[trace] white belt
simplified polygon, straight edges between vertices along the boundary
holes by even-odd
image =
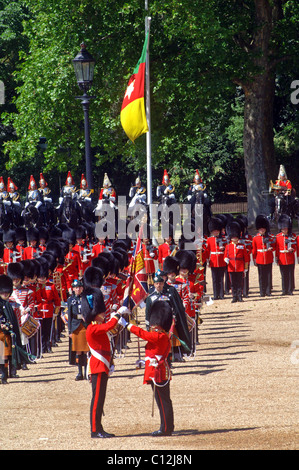
[[[280,250],[280,253],[293,253],[288,250]]]
[[[220,252],[212,252],[209,254],[216,255],[224,254],[224,251]]]

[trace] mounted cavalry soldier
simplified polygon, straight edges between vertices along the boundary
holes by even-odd
[[[35,206],[37,210],[42,204],[42,197],[40,192],[37,188],[35,180],[33,176],[34,175],[31,175],[26,198],[25,207],[26,208],[31,204]]]
[[[48,186],[48,184],[45,179],[42,173],[40,173],[39,187],[38,190],[40,192],[43,203],[41,207],[39,209],[42,215],[44,220],[43,221],[46,226],[50,220],[54,221],[54,209],[52,199],[50,196],[51,191]]]
[[[98,202],[96,209],[97,210],[103,209],[102,208],[104,203],[105,204],[109,204],[111,208],[115,208],[116,197],[116,193],[111,183],[107,174],[108,173],[105,173],[103,181],[103,186],[101,189]]]
[[[170,182],[168,174],[166,168],[163,175],[162,184],[158,186],[156,190],[156,194],[158,198],[161,198],[162,202],[163,202],[165,198],[167,200],[165,201],[167,205],[170,205],[176,202],[175,193],[174,195],[175,188]]]
[[[57,209],[61,208],[63,201],[64,197],[66,196],[70,196],[73,200],[77,201],[77,192],[72,175],[70,171],[68,171],[68,173],[66,181],[64,186],[62,187],[59,200],[59,205]]]
[[[135,204],[142,204],[146,205],[146,187],[142,184],[141,179],[139,174],[135,181],[135,185],[130,187],[129,196],[131,200],[129,204],[129,208],[134,207]]]
[[[2,175],[0,178],[0,201],[6,206],[11,206],[11,202],[9,198],[9,194],[5,187],[5,185]]]

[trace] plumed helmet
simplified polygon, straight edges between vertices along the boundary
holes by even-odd
[[[36,183],[34,178],[32,174],[30,177],[30,179],[28,189],[29,190],[37,189],[36,188]]]
[[[8,293],[9,291],[10,295],[13,291],[13,283],[12,279],[8,276],[3,274],[4,275],[0,275],[0,293]]]
[[[68,171],[68,172],[65,184],[68,185],[74,185],[74,181],[72,175],[70,171]]]
[[[163,266],[163,270],[166,274],[173,273],[173,272],[177,275],[179,272],[180,265],[179,264],[179,260],[174,256],[168,256],[164,259]]]
[[[21,279],[23,283],[24,275],[24,267],[22,263],[18,262],[11,262],[13,263],[9,263],[7,267],[7,275],[12,279]]]
[[[150,308],[149,315],[149,322],[150,326],[160,326],[164,330],[168,332],[171,327],[173,319],[173,313],[172,309],[168,301],[155,300]]]

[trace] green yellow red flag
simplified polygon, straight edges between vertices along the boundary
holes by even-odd
[[[146,54],[148,42],[148,34],[147,32],[141,56],[129,80],[123,101],[120,116],[121,123],[124,130],[129,139],[133,142],[141,135],[149,131],[146,116],[144,99],[145,77]]]

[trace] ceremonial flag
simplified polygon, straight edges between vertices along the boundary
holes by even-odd
[[[147,296],[148,292],[147,276],[145,268],[144,256],[142,248],[142,234],[143,230],[141,225],[139,232],[135,250],[132,257],[130,272],[126,282],[123,305],[128,307],[131,311],[133,307],[137,307]]]
[[[120,115],[121,123],[124,130],[129,139],[133,142],[141,135],[149,131],[145,110],[144,97],[145,69],[147,45],[148,45],[148,37],[149,33],[147,33],[144,44],[141,56],[135,68],[131,77],[130,77],[123,101]]]

